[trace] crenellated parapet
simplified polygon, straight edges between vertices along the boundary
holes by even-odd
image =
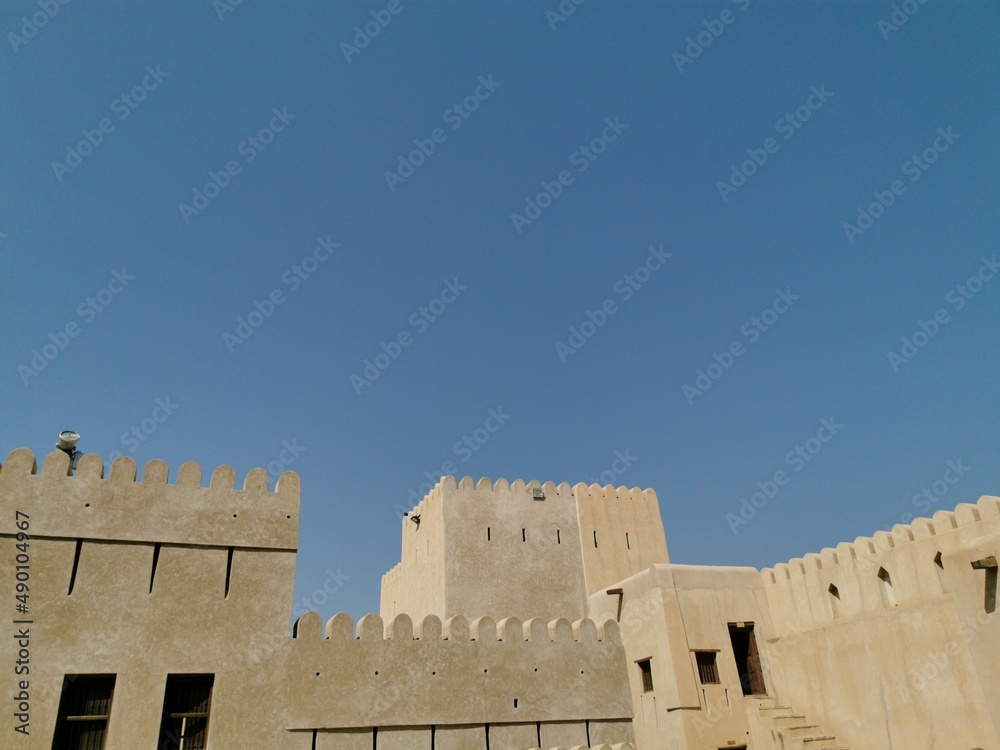
[[[471,621],[460,614],[443,620],[431,614],[415,622],[405,613],[384,621],[378,614],[367,614],[355,623],[343,612],[323,623],[319,615],[310,611],[297,620],[287,657],[281,665],[291,689],[290,729],[328,729],[377,726],[468,725],[509,722],[522,723],[567,721],[628,721],[632,715],[625,655],[617,622],[611,620],[598,624],[587,618],[572,623],[562,617],[554,620],[479,617]]]
[[[203,470],[197,463],[189,462],[179,467],[174,484],[169,484],[169,468],[161,458],[148,461],[139,478],[135,461],[126,455],[115,460],[106,478],[103,460],[96,453],[81,456],[75,473],[70,471],[68,455],[58,449],[45,457],[40,472],[33,452],[23,447],[12,452],[0,469],[0,509],[11,523],[16,510],[30,514],[32,536],[43,537],[290,550],[296,550],[299,509],[299,477],[291,470],[281,475],[273,492],[268,489],[268,473],[262,468],[252,469],[245,478],[241,489],[237,489],[235,472],[231,466],[219,466],[212,472],[208,487],[203,486]]]
[[[947,576],[957,571],[968,572],[970,559],[985,555],[990,545],[981,546],[980,542],[1000,535],[1000,498],[983,495],[976,504],[961,503],[952,511],[940,510],[930,518],[919,518],[906,525],[898,524],[889,531],[879,531],[870,537],[862,537],[761,570],[768,597],[777,614],[776,621],[793,630],[825,625],[834,621],[901,605],[915,605],[945,595],[949,590]]]

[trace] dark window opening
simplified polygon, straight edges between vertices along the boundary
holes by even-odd
[[[104,745],[116,679],[115,675],[66,675],[64,678],[53,747],[59,750],[101,750]]]
[[[700,683],[704,685],[711,684],[720,684],[720,682],[717,665],[717,653],[713,651],[700,651],[695,653],[696,661],[698,669]]]
[[[165,694],[163,715],[158,750],[204,750],[207,743],[209,717],[214,675],[168,675]]]
[[[75,585],[82,548],[82,539],[78,539],[76,543],[73,562],[68,590],[68,595],[72,595]]]
[[[939,550],[936,554],[934,558],[934,562],[939,568],[943,569],[942,554]]]
[[[729,628],[732,646],[742,689],[744,695],[766,695],[766,689],[763,678],[760,658],[756,642],[753,623],[730,623]]]
[[[627,549],[631,549],[629,532],[626,532],[625,537],[626,535],[626,539]]]
[[[897,606],[896,598],[892,583],[891,577],[888,571],[881,567],[878,572],[878,577],[880,581],[881,591],[884,605],[889,606]]]
[[[159,543],[154,544],[150,578],[149,589],[149,593],[152,594],[161,548],[161,544]]]
[[[522,530],[522,542],[526,542],[526,531],[523,527]]]
[[[228,598],[230,590],[231,584],[234,551],[234,547],[228,547],[227,563],[225,585],[225,598]]]
[[[491,529],[489,526],[487,529],[487,540],[490,541],[491,541]]]
[[[597,536],[597,532],[596,529],[593,533],[594,537],[594,547],[597,548],[598,546]]]
[[[561,544],[561,534],[560,530],[557,529],[557,544]]]
[[[636,662],[641,674],[642,686],[643,693],[653,692],[653,682],[650,659],[645,659]]]

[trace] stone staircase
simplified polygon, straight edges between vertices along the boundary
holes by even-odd
[[[779,704],[774,698],[752,698],[748,715],[751,736],[754,750],[850,750],[846,746],[840,745],[833,734],[789,706]]]

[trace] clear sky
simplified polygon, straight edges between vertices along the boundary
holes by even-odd
[[[536,3],[316,2],[59,3],[6,1],[0,10],[0,308],[4,329],[0,368],[0,455],[23,445],[45,455],[62,428],[80,431],[83,451],[168,461],[172,482],[183,461],[234,465],[239,485],[251,467],[286,464],[303,478],[296,607],[324,586],[337,592],[312,601],[322,616],[377,610],[380,576],[399,560],[400,508],[440,473],[651,487],[658,492],[673,562],[763,567],[1000,490],[997,444],[1000,272],[997,266],[1000,7],[997,3],[838,3],[545,1]]]

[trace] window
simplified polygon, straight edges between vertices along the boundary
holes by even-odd
[[[640,671],[642,682],[642,692],[647,693],[653,691],[653,684],[650,659],[636,661]]]
[[[61,750],[101,750],[104,746],[116,675],[65,675],[63,683],[53,748]]]
[[[158,750],[204,750],[207,745],[207,734],[214,675],[168,675],[165,694],[163,718],[161,726]]]
[[[753,622],[738,622],[728,624],[734,657],[742,689],[744,695],[766,695],[767,691],[764,683],[761,659],[757,648]]]
[[[704,685],[709,684],[720,684],[720,682],[717,665],[717,653],[713,651],[699,651],[695,653],[698,670],[700,683]]]
[[[896,598],[892,583],[891,577],[888,571],[883,568],[879,568],[878,575],[884,606],[897,606]]]

